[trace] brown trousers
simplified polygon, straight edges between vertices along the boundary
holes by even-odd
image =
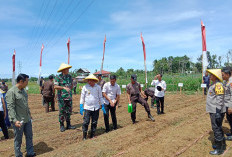
[[[49,102],[51,102],[51,107],[52,111],[55,111],[55,108],[54,97],[45,97],[44,95],[43,99],[44,97],[45,111],[46,113],[49,112]]]
[[[143,106],[144,106],[145,109],[148,114],[150,114],[150,109],[148,104],[139,94],[137,95],[131,95],[131,96],[130,98],[133,109],[133,113],[132,111],[131,116],[132,121],[135,121],[136,117],[136,104],[139,103]]]

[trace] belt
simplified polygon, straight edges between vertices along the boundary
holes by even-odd
[[[131,94],[131,96],[139,96],[139,94]]]

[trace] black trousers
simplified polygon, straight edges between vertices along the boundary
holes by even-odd
[[[88,126],[90,122],[90,118],[91,120],[91,133],[95,133],[97,126],[99,115],[99,110],[93,111],[88,110],[84,110],[84,115],[82,128],[83,132],[87,133],[88,129]]]
[[[106,131],[109,131],[110,130],[109,125],[109,112],[111,113],[111,117],[113,125],[113,129],[117,129],[117,125],[116,110],[116,105],[113,107],[109,105],[111,104],[104,104],[105,110],[106,110],[106,114],[104,114],[104,119]]]
[[[156,97],[157,111],[157,113],[160,113],[160,104],[161,106],[161,113],[164,112],[164,97]]]
[[[2,111],[0,111],[0,126],[4,135],[5,139],[9,139],[8,132],[5,122],[4,117],[4,112]]]
[[[224,117],[225,113],[219,113],[221,114],[221,118],[219,119],[216,118],[216,113],[210,113],[210,116],[212,129],[214,133],[215,142],[216,141],[222,141],[224,138],[224,133],[222,128],[222,124]]]
[[[227,111],[226,114],[227,121],[229,122],[230,127],[230,131],[232,134],[232,114],[228,114],[228,108],[227,106],[226,111]]]

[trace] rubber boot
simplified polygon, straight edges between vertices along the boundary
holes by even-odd
[[[154,117],[149,113],[151,112],[148,112],[148,118],[149,118],[153,121],[155,121]]]
[[[71,126],[70,121],[67,121],[67,125],[66,129],[75,129],[76,127],[75,126]]]
[[[65,130],[64,123],[60,123],[60,132],[64,132]]]
[[[87,132],[83,132],[83,140],[86,140],[87,138]]]
[[[212,155],[219,155],[223,153],[224,151],[222,145],[222,141],[215,141],[215,143],[216,149],[213,151],[208,152]]]

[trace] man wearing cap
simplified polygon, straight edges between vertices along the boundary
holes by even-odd
[[[224,103],[226,107],[226,116],[228,123],[229,121],[230,129],[230,133],[225,134],[227,135],[226,141],[227,140],[232,141],[232,81],[231,81],[228,79],[232,76],[231,75],[230,69],[226,68],[223,68],[222,71],[222,77],[224,81],[225,93],[224,99]]]
[[[104,105],[106,112],[104,115],[105,128],[106,128],[105,132],[109,132],[110,131],[109,124],[109,111],[110,111],[113,124],[113,129],[116,130],[117,128],[116,108],[116,106],[120,99],[121,91],[120,87],[116,82],[116,77],[115,75],[111,75],[110,78],[110,82],[105,83],[103,87],[102,94],[103,92],[104,101]]]
[[[69,73],[69,69],[73,66],[67,65],[69,64],[62,63],[60,67],[57,72],[61,72],[55,79],[54,88],[59,91],[57,93],[58,99],[59,113],[60,131],[63,132],[65,131],[64,124],[65,119],[67,124],[66,129],[75,129],[75,127],[70,125],[72,124],[70,122],[70,118],[72,111],[72,78],[70,74]]]
[[[54,78],[51,74],[49,77],[49,80],[44,82],[44,84],[42,86],[42,91],[43,97],[45,104],[45,112],[48,113],[49,111],[49,103],[51,103],[51,107],[52,111],[55,111],[55,105],[54,100],[55,92],[53,80]]]
[[[139,83],[137,81],[137,77],[134,73],[132,76],[131,74],[131,83],[128,84],[126,88],[127,90],[127,95],[129,103],[130,104],[132,104],[133,110],[132,114],[131,112],[131,118],[134,125],[136,122],[136,103],[140,103],[145,109],[148,115],[148,119],[149,118],[153,121],[155,120],[151,114],[150,113],[150,109],[148,103],[140,96],[146,97],[141,91],[141,87]]]
[[[101,88],[102,90],[105,83],[106,83],[102,78],[102,74],[98,74],[97,76],[99,81],[98,80],[97,86],[98,84]]]
[[[163,79],[162,81],[162,74],[157,74],[159,75],[156,75],[154,79],[151,83],[151,85],[155,86],[155,94],[157,106],[157,112],[158,116],[160,114],[164,114],[164,97],[166,89],[166,83]],[[160,103],[161,105],[161,112],[160,109]]]
[[[80,102],[80,113],[82,116],[84,112],[83,125],[82,124],[83,135],[83,140],[86,140],[87,136],[88,126],[90,122],[90,118],[91,120],[91,131],[90,138],[93,138],[95,134],[97,126],[99,115],[100,105],[102,106],[102,110],[104,114],[106,113],[105,111],[103,99],[102,94],[101,87],[96,84],[98,81],[98,79],[92,74],[91,74],[83,80],[88,83],[82,88]]]
[[[206,112],[208,112],[210,116],[212,129],[214,133],[215,145],[215,150],[210,152],[211,155],[219,155],[223,153],[226,148],[225,140],[223,131],[222,126],[223,119],[226,111],[226,108],[224,104],[224,94],[225,90],[222,83],[222,76],[221,69],[210,69],[206,70],[210,73],[210,79],[212,82],[212,83],[209,88],[207,96],[206,105]]]

